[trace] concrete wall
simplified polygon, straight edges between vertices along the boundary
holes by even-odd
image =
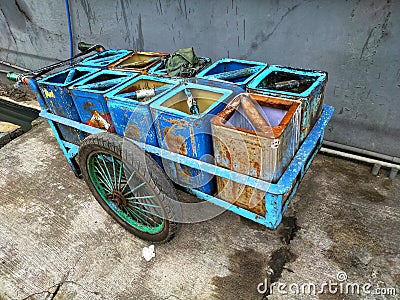
[[[107,47],[141,50],[157,50],[171,52],[179,48],[193,46],[198,55],[209,56],[215,60],[224,57],[231,57],[263,61],[274,64],[325,70],[329,72],[329,80],[326,92],[326,102],[337,109],[326,135],[328,140],[400,157],[400,107],[398,98],[400,90],[400,1],[361,1],[301,1],[227,0],[223,1],[165,0],[131,1],[85,0],[70,0],[75,45],[80,40],[100,43]],[[55,59],[67,58],[69,54],[68,33],[63,0],[44,1],[38,0],[12,0],[0,2],[0,58],[31,68],[39,67]]]

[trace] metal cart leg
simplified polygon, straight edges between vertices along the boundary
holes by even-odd
[[[78,146],[62,140],[57,130],[53,121],[52,120],[48,120],[48,122],[59,145],[67,161],[75,175],[75,176],[80,177],[80,171],[76,164],[74,163],[72,159],[77,155],[79,148]]]
[[[267,227],[274,229],[277,228],[281,221],[282,217],[282,199],[283,199],[282,195],[278,195],[267,193],[266,192],[265,198],[266,214],[266,218],[265,220]]]

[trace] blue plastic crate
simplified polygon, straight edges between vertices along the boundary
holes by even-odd
[[[114,128],[106,102],[104,95],[111,91],[115,88],[138,75],[137,73],[108,70],[103,70],[78,82],[70,87],[72,98],[76,107],[82,122],[89,125],[112,132],[115,132]]]
[[[114,63],[120,59],[128,55],[133,52],[132,50],[114,49],[110,49],[95,54],[86,58],[77,64],[80,66],[91,67],[95,67],[103,69],[107,69],[108,66]]]
[[[213,161],[213,153],[211,133],[210,119],[225,107],[225,103],[230,100],[233,93],[234,92],[230,90],[189,83],[190,84],[180,86],[168,92],[150,105],[153,116],[158,142],[160,147],[186,156],[209,162]],[[208,194],[212,194],[215,190],[215,180],[211,174],[187,167],[171,161],[163,160],[163,165],[166,172],[174,182],[185,187],[196,188]],[[199,106],[200,114],[196,115],[190,114],[186,99],[185,88],[189,89]]]
[[[290,68],[276,65],[272,65],[265,70],[252,80],[247,86],[247,90],[250,92],[282,97],[293,100],[302,101],[302,118],[300,132],[300,142],[304,141],[321,114],[324,97],[324,92],[328,77],[327,73],[323,71],[306,70]],[[271,87],[278,82],[288,81],[290,80],[305,81],[307,82],[297,88],[290,88],[286,90],[278,90]]]
[[[39,88],[43,96],[46,105],[49,111],[50,112],[56,115],[80,122],[81,120],[76,107],[68,91],[68,87],[80,80],[85,78],[99,71],[99,69],[80,67],[70,68],[48,76],[38,81]],[[60,132],[62,139],[73,144],[79,144],[85,137],[83,132],[74,128],[66,126],[61,124],[57,124],[57,128]]]
[[[175,87],[180,83],[174,80],[143,75],[132,79],[105,95],[108,107],[115,130],[118,135],[125,136],[138,141],[152,145],[159,146],[151,112],[150,111],[150,104]],[[142,100],[132,99],[128,95],[139,90],[159,88],[161,87],[168,88],[160,93],[152,97],[148,97]],[[152,157],[162,166],[161,158],[157,156]]]
[[[204,78],[214,80],[218,80],[235,84],[240,86],[244,88],[248,82],[249,82],[263,70],[267,65],[267,64],[259,62],[250,61],[235,59],[224,58],[214,63],[210,66],[200,72],[196,77],[200,78]],[[230,79],[218,79],[217,76],[221,76],[222,73],[241,70],[249,68],[253,68],[251,72],[243,77],[239,77]]]
[[[163,86],[169,86],[169,90],[175,87],[180,83],[175,80],[142,75],[132,79],[105,95],[107,103],[114,125],[117,134],[123,136],[127,135],[135,140],[136,140],[157,146],[158,144],[153,123],[153,119],[150,110],[150,104],[156,100],[161,96],[168,92],[168,89],[150,99],[148,98],[143,101],[132,99],[126,94],[142,89],[151,89]]]

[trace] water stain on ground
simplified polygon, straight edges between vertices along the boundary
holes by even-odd
[[[385,201],[385,198],[387,198],[378,191],[370,188],[368,189],[359,189],[357,192],[358,196],[362,198],[371,202],[377,203]]]
[[[216,286],[215,293],[215,298],[220,299],[265,299],[269,294],[269,290],[262,296],[257,290],[258,283],[264,283],[266,278],[270,284],[279,280],[287,263],[295,261],[298,256],[292,252],[288,246],[295,236],[299,229],[296,218],[291,216],[284,216],[282,221],[276,232],[283,244],[280,248],[272,252],[268,261],[262,254],[257,252],[253,249],[237,250],[229,257],[229,268],[230,274],[223,277],[219,276],[213,277],[212,284]],[[241,222],[256,230],[266,230],[264,226],[241,217]]]
[[[374,256],[380,255],[385,252],[385,250],[370,233],[367,227],[360,221],[361,217],[357,218],[358,214],[353,211],[348,213],[340,212],[334,216],[332,224],[328,226],[327,231],[328,235],[334,243],[328,251],[328,257],[336,262],[344,271],[349,272],[361,269],[367,265],[370,259]]]
[[[290,244],[291,240],[293,240],[296,235],[297,231],[301,228],[297,225],[297,218],[292,216],[284,216],[277,230],[277,234],[279,235],[282,242],[286,244]]]
[[[394,181],[388,178],[384,178],[382,181],[382,183],[381,183],[383,188],[388,191],[389,191],[394,187],[393,182]]]
[[[257,288],[258,284],[264,281],[266,273],[267,260],[262,254],[252,249],[245,249],[243,250],[236,250],[233,254],[229,255],[229,268],[230,274],[226,276],[216,276],[212,278],[212,283],[215,287],[214,296],[217,299],[261,299],[262,295],[258,293]]]
[[[285,245],[278,249],[272,252],[270,259],[268,263],[269,268],[268,285],[269,287],[273,283],[278,281],[281,277],[286,264],[290,262],[294,262],[297,258],[297,255],[292,252],[291,251],[288,246]],[[267,297],[272,292],[268,288],[262,299],[267,299]]]

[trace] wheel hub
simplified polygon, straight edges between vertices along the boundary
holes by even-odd
[[[123,194],[119,191],[117,190],[113,190],[112,195],[112,200],[116,203],[118,207],[126,207],[127,205],[127,200]]]

